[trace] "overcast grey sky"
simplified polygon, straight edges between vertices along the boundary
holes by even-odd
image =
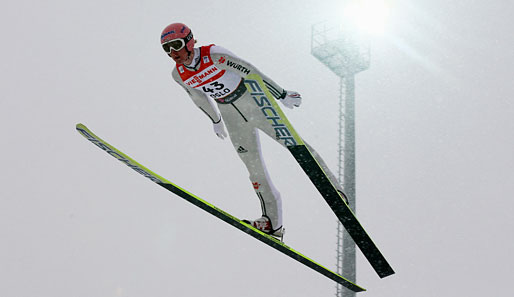
[[[335,283],[200,210],[138,175],[89,143],[75,131],[75,123],[82,122],[107,141],[166,178],[239,217],[258,217],[259,207],[245,169],[230,144],[215,137],[209,120],[196,108],[170,75],[174,63],[162,51],[159,44],[160,31],[171,22],[182,21],[192,28],[199,45],[217,43],[257,66],[285,88],[300,92],[305,99],[300,109],[285,111],[301,135],[310,142],[335,170],[337,159],[337,111],[338,79],[310,54],[311,24],[339,16],[342,1],[113,1],[43,1],[23,0],[4,2],[0,15],[1,48],[0,131],[2,138],[0,204],[0,293],[1,297],[184,296],[334,296]],[[514,115],[514,42],[513,0],[479,1],[391,0],[392,9],[387,34],[372,41],[371,68],[357,76],[357,194],[359,219],[398,274],[380,280],[359,252],[358,256],[358,283],[369,290],[361,296],[399,297],[404,296],[507,296],[511,294],[513,269]],[[286,243],[330,268],[335,268],[336,218],[288,152],[266,138],[262,144],[271,174],[283,196]]]

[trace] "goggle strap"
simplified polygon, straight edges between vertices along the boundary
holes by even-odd
[[[186,45],[191,39],[192,41],[193,35],[191,29],[190,31],[186,37],[184,38]]]

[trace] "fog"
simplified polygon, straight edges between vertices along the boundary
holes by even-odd
[[[75,124],[80,122],[131,157],[176,184],[240,218],[256,218],[261,211],[244,167],[229,141],[217,138],[207,117],[196,108],[182,88],[172,80],[173,61],[160,49],[159,36],[164,26],[177,21],[190,25],[199,45],[218,44],[252,63],[286,89],[298,91],[304,97],[301,108],[284,111],[298,131],[336,172],[339,79],[310,54],[312,24],[342,16],[342,1],[134,1],[20,1],[6,1],[1,12],[0,132],[2,136],[0,204],[0,295],[4,297],[179,296],[335,296],[335,283],[155,185],[92,145],[75,131]],[[369,290],[357,295],[389,297],[412,296],[507,296],[514,267],[513,213],[514,172],[514,107],[512,102],[514,69],[513,1],[388,1],[391,11],[385,33],[371,40],[371,68],[356,76],[357,216],[397,273],[381,280],[358,250],[357,283]],[[284,200],[285,243],[330,268],[335,269],[336,217],[289,153],[271,140],[263,137],[263,151],[272,177]]]

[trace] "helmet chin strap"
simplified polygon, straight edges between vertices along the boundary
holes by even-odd
[[[189,51],[186,46],[186,50],[188,54],[187,55],[186,63],[188,61],[190,61],[190,64],[187,65],[189,65],[193,63],[194,62],[192,58],[193,56],[194,58],[194,48],[193,51]]]
[[[193,46],[193,50],[191,51],[188,50],[187,46],[187,42],[189,42],[188,40],[185,45],[186,50],[188,53],[188,59],[187,57],[188,61],[191,57],[191,54],[195,53],[194,52],[194,48]],[[191,37],[192,39],[192,34],[190,31]],[[196,40],[194,40],[195,45],[196,44]],[[193,62],[192,60],[191,62]]]

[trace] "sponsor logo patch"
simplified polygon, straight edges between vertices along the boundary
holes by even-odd
[[[216,75],[221,75],[225,72],[222,70],[218,69],[215,65],[211,65],[211,66],[202,71],[202,72],[198,73],[192,77],[184,81],[185,84],[192,87],[197,87],[204,82],[207,81],[212,78]]]
[[[239,64],[233,62],[229,60],[227,60],[227,66],[231,67],[245,74],[245,75],[249,75],[250,74],[250,70],[243,66]]]
[[[165,37],[171,34],[177,33],[173,30],[168,32],[167,32],[162,35],[161,36],[161,40],[164,40]]]

